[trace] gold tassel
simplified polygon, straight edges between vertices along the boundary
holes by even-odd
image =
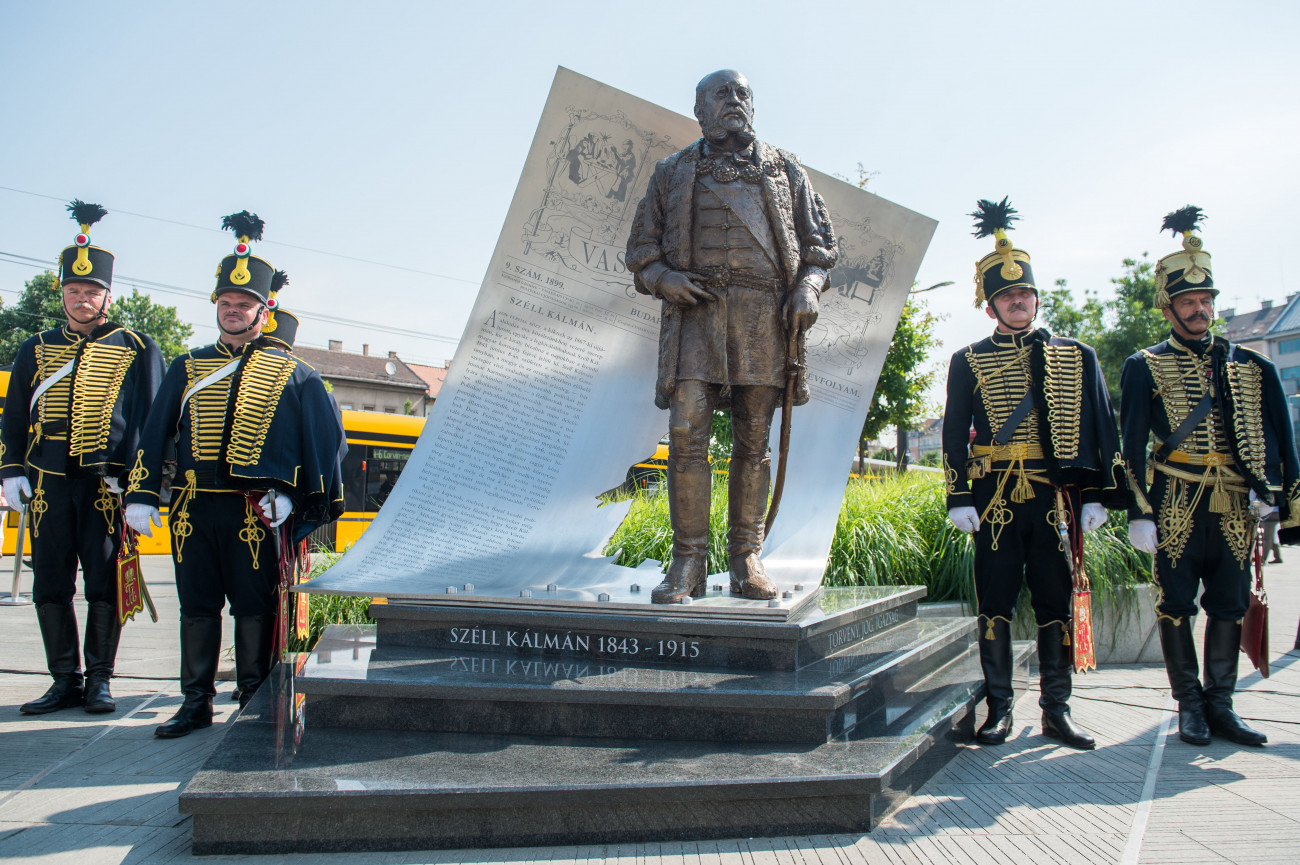
[[[1013,502],[1022,503],[1029,501],[1034,497],[1032,486],[1028,479],[1022,462],[1019,469],[1017,482],[1011,497]]]
[[[1062,628],[1063,633],[1063,637],[1062,646],[1070,646],[1071,642],[1068,625]]]
[[[989,641],[994,641],[996,638],[993,627],[994,618],[988,618],[986,621],[987,628],[984,638]]]
[[[1214,487],[1211,493],[1209,508],[1210,513],[1223,514],[1231,513],[1231,500],[1229,495],[1222,485],[1222,474],[1216,472]]]

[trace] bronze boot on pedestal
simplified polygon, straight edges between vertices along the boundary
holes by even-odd
[[[651,601],[657,604],[676,603],[686,596],[703,597],[707,582],[707,555],[709,539],[709,511],[711,496],[712,471],[708,459],[677,460],[670,456],[667,468],[667,475],[670,518],[674,531],[672,562],[664,580],[652,590]]]
[[[36,611],[47,660],[47,668],[54,680],[53,684],[42,697],[22,705],[19,710],[25,714],[44,714],[71,707],[83,705],[83,676],[81,672],[76,617],[73,603],[64,604],[37,604]]]
[[[1204,694],[1209,732],[1240,745],[1258,747],[1267,743],[1267,736],[1247,726],[1234,710],[1232,701],[1238,677],[1238,666],[1242,629],[1241,621],[1207,617],[1205,635],[1204,678]]]
[[[1072,650],[1066,643],[1066,629],[1061,622],[1053,622],[1038,629],[1038,651],[1040,674],[1040,706],[1042,710],[1043,735],[1059,740],[1067,746],[1081,750],[1095,749],[1095,739],[1088,731],[1073,721],[1068,704],[1072,691]]]
[[[727,548],[731,575],[731,591],[750,599],[763,600],[777,597],[777,588],[767,575],[760,559],[764,536],[764,520],[766,513],[770,480],[770,460],[733,456],[729,469],[729,524]]]
[[[1172,694],[1179,706],[1179,738],[1188,743],[1199,746],[1208,745],[1211,740],[1210,729],[1206,718],[1204,694],[1199,679],[1197,658],[1190,618],[1186,617],[1176,620],[1162,616],[1158,621],[1159,636]]]
[[[987,745],[999,745],[1005,742],[1013,727],[1012,706],[1014,702],[1014,692],[1012,680],[1012,649],[1009,623],[999,618],[980,624],[979,647],[981,664],[986,684],[987,719],[976,733],[976,742]]]

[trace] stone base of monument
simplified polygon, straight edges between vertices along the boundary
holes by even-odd
[[[918,589],[831,589],[795,622],[779,623],[700,621],[667,608],[658,618],[530,613],[414,605],[375,609],[379,627],[332,627],[313,653],[279,666],[180,797],[180,811],[193,815],[193,852],[203,854],[521,846],[860,832],[869,830],[971,738],[982,685],[972,619],[915,618]],[[1017,643],[1018,679],[1026,673],[1032,647]]]

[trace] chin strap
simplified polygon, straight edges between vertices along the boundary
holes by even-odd
[[[1034,315],[1030,322],[1023,328],[1014,328],[1005,321],[1000,314],[996,306],[990,300],[989,305],[992,309],[995,317],[999,323],[1007,332],[1014,333],[1022,331],[1028,331],[1033,325],[1036,320],[1039,309],[1036,308]]]
[[[234,337],[240,336],[251,330],[258,325],[263,311],[267,308],[265,303],[261,303],[250,324],[242,329],[237,331],[231,331],[224,329],[219,318],[217,322],[219,331],[227,335]]]

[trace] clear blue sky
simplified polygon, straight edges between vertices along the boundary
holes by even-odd
[[[196,340],[215,338],[208,295],[217,263],[233,242],[216,230],[221,215],[248,207],[268,222],[260,254],[291,274],[285,307],[336,316],[341,322],[304,320],[299,341],[322,347],[332,338],[434,364],[451,356],[495,243],[557,64],[689,115],[696,80],[718,67],[738,67],[755,86],[758,134],[824,171],[854,177],[858,163],[875,172],[872,191],[941,221],[918,281],[957,283],[928,296],[945,313],[942,356],[987,332],[990,322],[971,307],[973,263],[992,247],[971,237],[968,214],[977,198],[1010,196],[1024,216],[1014,240],[1031,253],[1041,286],[1065,277],[1073,288],[1107,290],[1124,257],[1173,251],[1177,242],[1157,233],[1163,213],[1190,202],[1209,212],[1204,234],[1226,305],[1246,309],[1300,288],[1300,269],[1292,255],[1300,183],[1297,169],[1300,5],[1293,2],[1211,3],[671,3],[34,3],[0,0],[0,187],[0,212],[0,252],[51,260],[76,232],[61,203],[77,196],[113,210],[92,236],[117,254],[119,275],[185,288],[190,294],[155,294],[197,325]],[[0,260],[0,299],[11,303],[34,268]],[[403,333],[367,330],[348,321],[390,323]]]

